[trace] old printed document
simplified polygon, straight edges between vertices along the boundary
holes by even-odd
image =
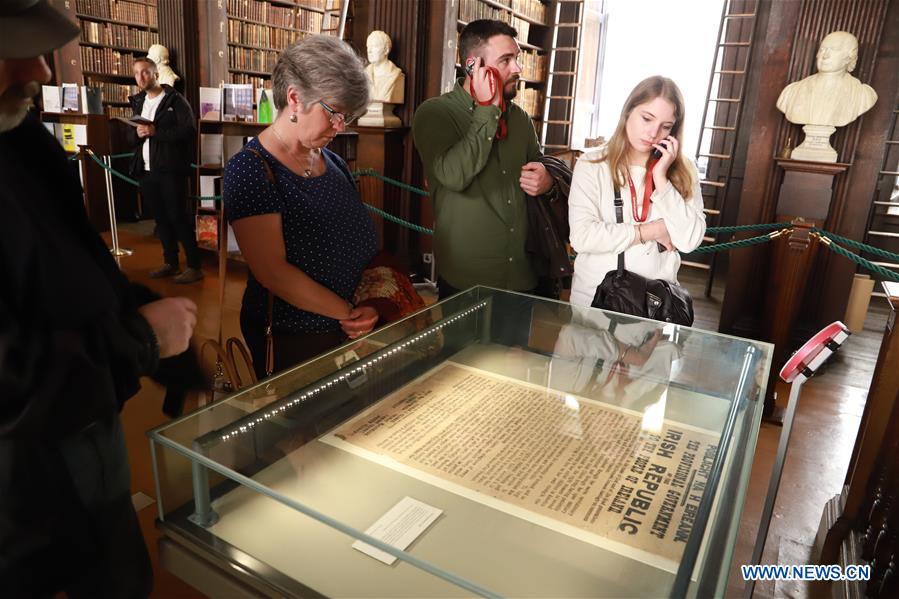
[[[673,572],[690,534],[717,450],[718,436],[710,432],[666,420],[659,434],[641,431],[641,414],[450,362],[442,365],[401,388],[321,440],[424,479],[467,497]]]

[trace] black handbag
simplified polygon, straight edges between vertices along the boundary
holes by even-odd
[[[660,279],[649,279],[625,269],[624,251],[618,254],[618,268],[608,272],[596,290],[591,306],[623,314],[683,325],[691,326],[694,320],[694,313],[691,295],[682,287]],[[623,223],[623,203],[620,196],[620,191],[616,186],[614,203],[617,223]]]

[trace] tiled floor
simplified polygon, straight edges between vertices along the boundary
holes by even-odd
[[[825,502],[840,491],[853,444],[885,321],[885,309],[871,310],[863,333],[853,335],[826,371],[805,386],[793,431],[792,440],[766,548],[766,562],[804,563],[808,558]],[[177,285],[168,280],[150,281],[147,273],[162,261],[158,241],[153,238],[128,232],[125,227],[119,231],[123,244],[135,250],[133,257],[123,258],[122,267],[133,280],[145,283],[165,295],[185,295],[194,299],[201,307],[196,339],[213,337],[219,316],[217,277],[212,255],[207,255],[205,281],[187,286]],[[133,474],[132,490],[156,499],[146,431],[167,420],[161,411],[163,390],[151,381],[146,381],[141,392],[127,403],[123,414]],[[763,424],[756,453],[728,588],[728,596],[738,596],[743,591],[738,566],[747,562],[751,553],[781,427]],[[156,576],[155,597],[198,597],[202,595],[159,567],[155,547],[157,535],[154,523],[158,508],[154,502],[139,512],[141,524],[153,557]],[[242,264],[231,263],[224,307],[225,336],[239,334],[237,318],[245,275]],[[806,597],[804,589],[794,585],[757,585],[756,596]],[[697,324],[706,327],[716,322],[717,302],[701,300],[701,310],[697,307]],[[700,295],[703,282],[687,278],[686,285]]]

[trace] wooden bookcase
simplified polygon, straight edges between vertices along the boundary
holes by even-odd
[[[201,4],[200,27],[205,47],[200,56],[201,85],[215,87],[223,83],[248,83],[257,87],[270,87],[270,76],[280,51],[306,35],[322,33],[336,35],[341,28],[341,20],[346,11],[341,10],[341,0],[224,0]]]
[[[448,21],[455,21],[455,37],[452,44],[444,44],[446,64],[454,57],[455,69],[444,73],[443,91],[449,91],[457,78],[463,76],[458,49],[459,34],[470,21],[481,19],[492,19],[506,22],[518,31],[517,40],[521,49],[519,60],[522,69],[517,96],[513,101],[525,110],[532,118],[539,138],[541,132],[545,98],[548,58],[548,48],[551,43],[551,27],[548,21],[550,14],[550,2],[542,0],[459,0],[458,4],[448,3]]]
[[[55,0],[54,5],[66,12],[81,29],[81,36],[56,52],[55,68],[58,83],[71,82],[102,88],[105,112],[109,116],[130,116],[131,112],[126,97],[136,92],[132,70],[133,58],[146,55],[149,46],[159,42],[157,19],[157,0]]]

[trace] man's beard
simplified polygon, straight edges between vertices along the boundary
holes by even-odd
[[[505,82],[503,89],[503,96],[505,101],[508,102],[512,101],[517,95],[517,86],[520,79],[519,75],[514,75]],[[510,90],[509,86],[510,84],[514,84]]]
[[[6,132],[18,126],[24,119],[31,105],[23,100],[35,96],[40,90],[40,85],[36,82],[30,82],[22,86],[10,88],[0,97],[0,133]]]

